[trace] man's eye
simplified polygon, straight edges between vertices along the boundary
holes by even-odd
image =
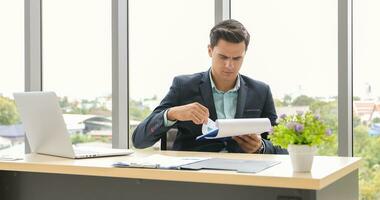
[[[241,57],[237,58],[233,58],[233,60],[238,61],[242,60],[241,59]]]

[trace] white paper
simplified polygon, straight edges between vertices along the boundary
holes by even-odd
[[[217,129],[216,123],[212,120],[209,117],[207,123],[208,124],[203,124],[202,127],[202,133],[205,134],[206,134],[211,131]]]
[[[12,155],[0,155],[0,161],[10,161],[23,160],[23,158],[21,157],[16,156]]]
[[[243,119],[221,119],[216,121],[216,125],[219,129],[218,134],[215,138],[228,137],[241,135],[250,134],[261,134],[261,133],[270,131],[271,127],[270,119],[266,118],[245,118]]]
[[[177,169],[181,166],[201,161],[211,158],[207,157],[182,157],[168,156],[157,154],[155,154],[150,156],[142,158],[134,159],[133,159],[129,161],[122,162],[118,162],[117,165],[121,166],[124,164],[125,166],[134,167],[152,168],[173,169]]]
[[[214,139],[219,138],[236,136],[250,134],[259,134],[270,131],[271,127],[270,119],[266,118],[245,118],[241,119],[217,119],[214,125],[212,119],[209,119],[207,124],[202,126],[202,131],[203,135],[207,134],[216,129],[218,129],[217,135],[213,137],[206,136],[205,139]],[[208,130],[207,133],[203,131]],[[199,136],[199,138],[203,136]]]

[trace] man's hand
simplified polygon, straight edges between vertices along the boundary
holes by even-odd
[[[239,145],[242,149],[244,151],[247,153],[256,153],[260,148],[263,144],[262,143],[261,135],[259,134],[247,134],[249,135],[245,135],[232,137]]]
[[[192,121],[196,124],[200,124],[207,123],[209,115],[209,113],[208,109],[204,106],[196,102],[185,105],[170,108],[167,113],[167,119],[173,121],[177,120],[180,121]]]

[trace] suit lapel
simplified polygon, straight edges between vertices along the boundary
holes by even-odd
[[[203,74],[202,80],[200,84],[200,91],[201,95],[206,107],[209,109],[210,118],[215,121],[217,117],[215,108],[214,101],[212,93],[211,84],[209,76],[209,71],[205,72]]]
[[[238,91],[237,105],[236,110],[235,118],[242,118],[243,116],[243,114],[246,103],[248,88],[245,83],[242,77],[240,76],[239,75],[240,79],[240,87]]]

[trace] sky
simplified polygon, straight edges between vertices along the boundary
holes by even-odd
[[[251,42],[240,73],[265,82],[270,85],[274,97],[281,98],[286,94],[296,95],[303,94],[322,97],[337,96],[337,0],[291,0],[287,1],[277,0],[232,0],[232,17],[242,22],[251,34]],[[208,35],[214,23],[214,0],[198,0],[190,1],[168,0],[157,1],[147,0],[130,0],[130,96],[134,99],[150,98],[156,94],[160,100],[167,92],[175,75],[189,74],[207,70],[212,65],[207,53]],[[43,89],[56,91],[58,95],[72,98],[87,99],[111,94],[111,63],[111,1],[101,0],[43,0]],[[354,8],[354,95],[364,97],[366,89],[370,84],[374,98],[380,95],[380,90],[378,48],[380,44],[380,29],[378,25],[380,1],[370,0],[355,0]],[[0,93],[8,95],[13,92],[22,91],[24,86],[24,53],[23,0],[0,0]]]

